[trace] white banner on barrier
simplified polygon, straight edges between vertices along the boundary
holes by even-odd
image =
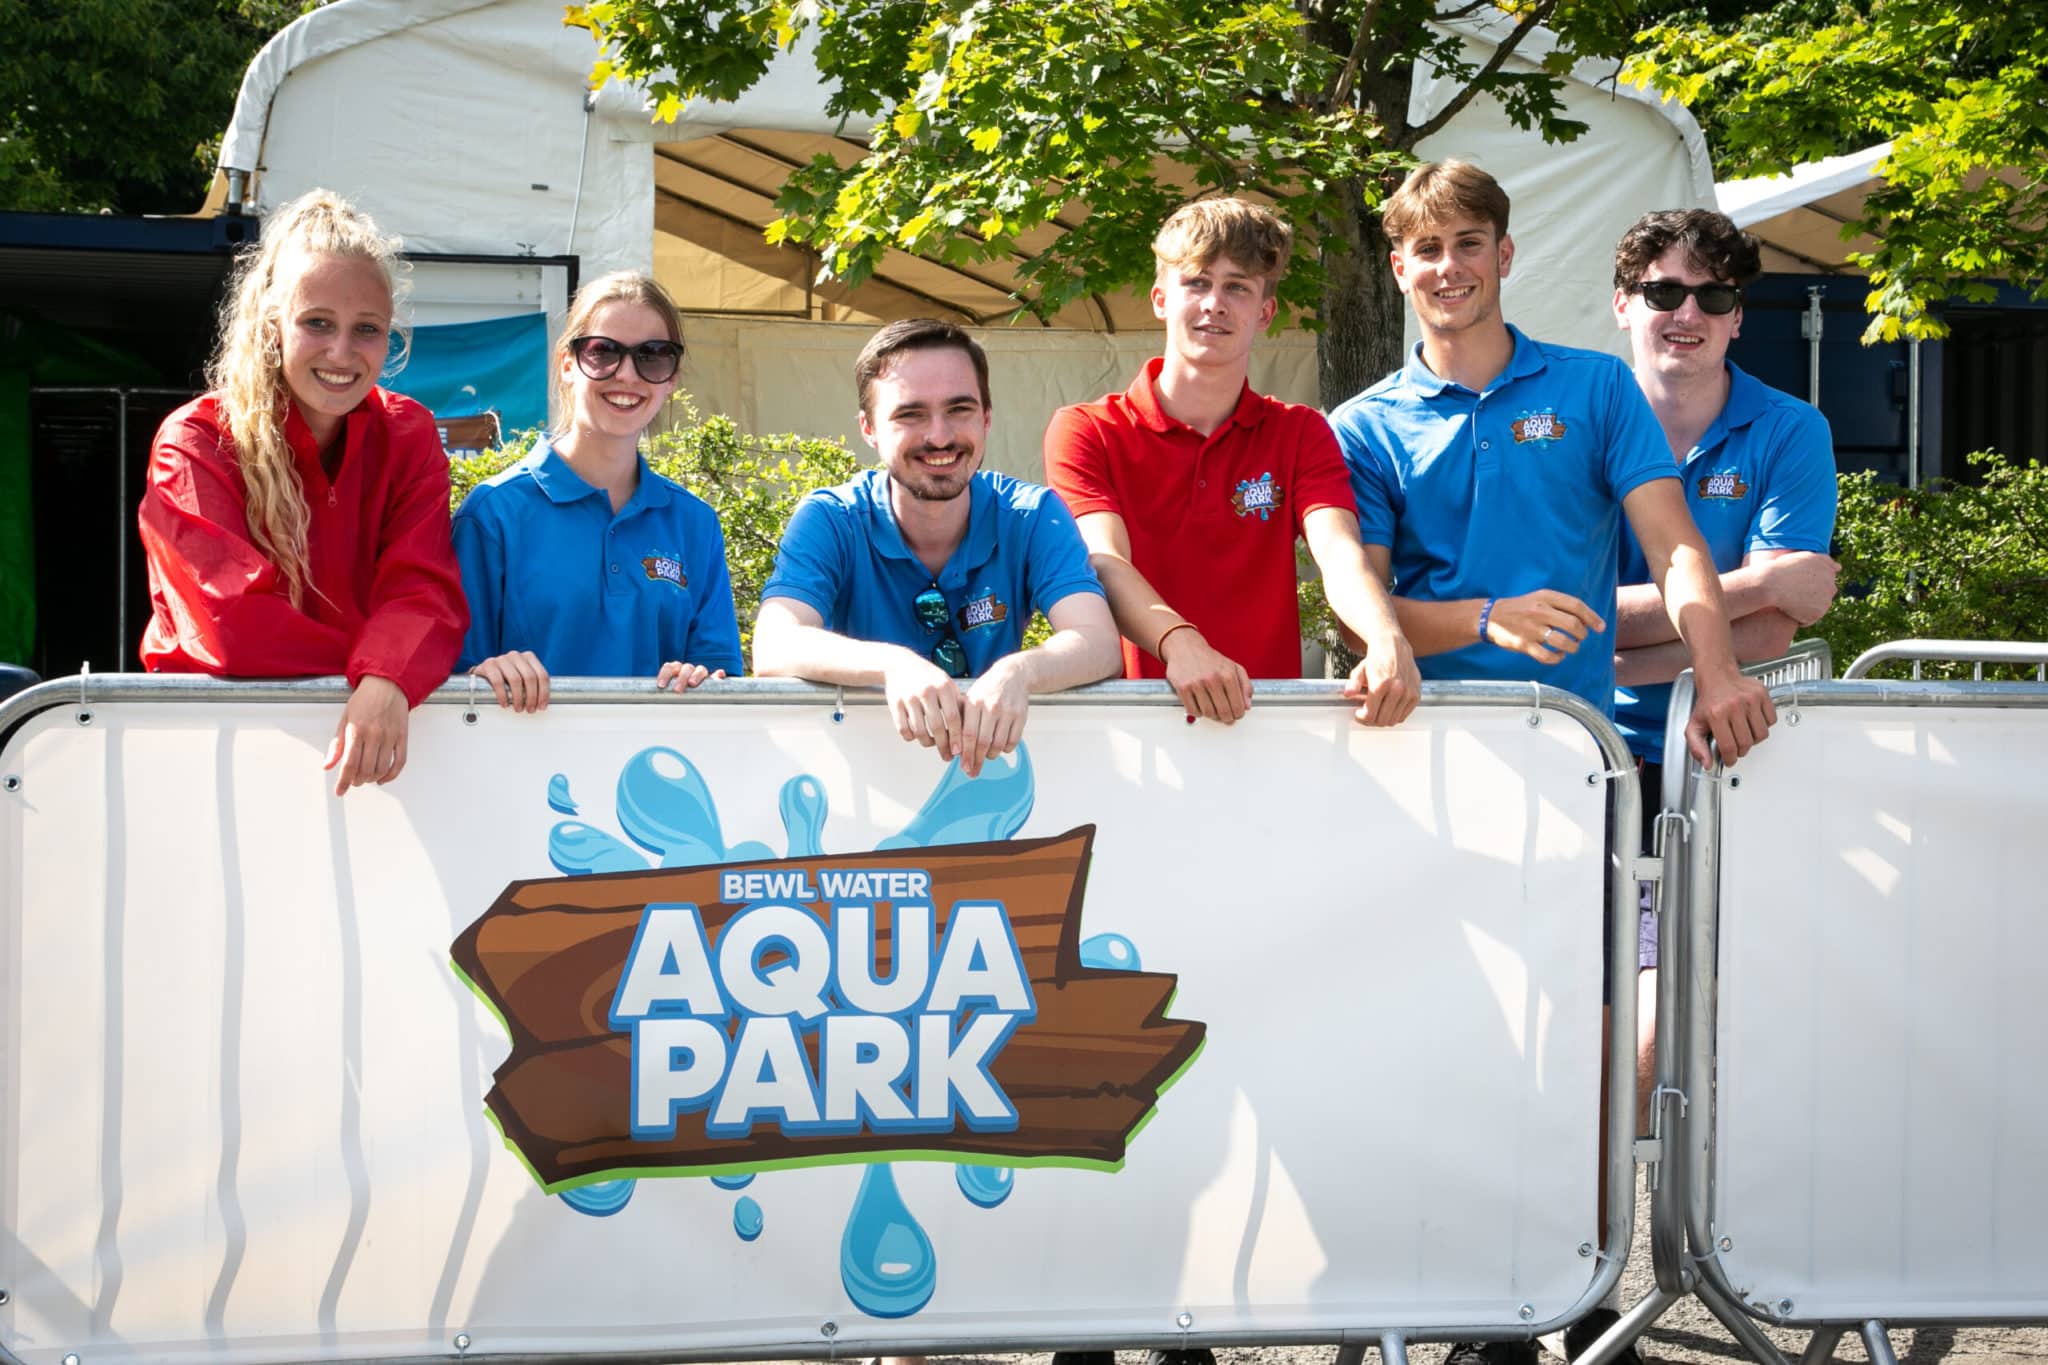
[[[0,802],[7,1037],[0,1083],[0,1344],[24,1361],[250,1361],[470,1352],[867,1353],[891,1341],[947,1344],[1527,1324],[1570,1310],[1596,1275],[1602,841],[1603,765],[1591,734],[1556,711],[1426,707],[1396,732],[1361,731],[1342,705],[1264,705],[1237,727],[1187,726],[1174,706],[1072,700],[1034,707],[1025,751],[969,782],[895,736],[880,708],[697,698],[651,705],[559,705],[540,719],[430,705],[415,714],[409,769],[394,786],[332,798],[317,767],[336,709],[311,704],[96,703],[88,725],[65,706],[30,719],[4,750],[19,787]]]
[[[1810,705],[1740,765],[1739,785],[1723,783],[1712,1234],[1731,1285],[1772,1315],[1837,1320],[2048,1318],[2048,1089],[2048,995],[2041,982],[2048,951],[2048,858],[2047,709]]]

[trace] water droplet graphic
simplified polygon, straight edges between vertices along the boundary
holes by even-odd
[[[961,1192],[969,1201],[982,1208],[993,1208],[1005,1201],[1011,1193],[1014,1182],[1014,1172],[1011,1168],[956,1164],[956,1182]]]
[[[821,784],[815,777],[805,774],[788,780],[781,789],[779,800],[780,813],[788,841],[788,856],[792,858],[823,855],[822,833],[830,809]]]
[[[567,875],[648,870],[647,861],[609,833],[578,821],[561,821],[550,830],[548,852],[550,860],[557,869]]]
[[[735,1204],[733,1218],[734,1231],[744,1241],[752,1242],[760,1236],[764,1226],[764,1214],[758,1202],[750,1196],[742,1196]]]
[[[734,1190],[745,1188],[755,1179],[755,1173],[748,1172],[734,1175],[717,1175],[710,1177],[713,1184],[721,1189]]]
[[[1136,971],[1141,969],[1140,956],[1134,944],[1122,934],[1102,933],[1082,941],[1079,952],[1081,964],[1085,967]]]
[[[657,746],[643,750],[627,761],[620,773],[615,794],[615,812],[619,825],[634,842],[659,855],[663,867],[697,866],[725,860],[726,850],[715,801],[697,768],[677,750]]]
[[[631,1178],[593,1183],[561,1191],[559,1197],[565,1204],[579,1212],[594,1217],[606,1217],[618,1213],[629,1202],[637,1182]]]
[[[1004,840],[1016,834],[1030,814],[1036,792],[1027,748],[1020,744],[1012,760],[989,759],[978,778],[966,778],[957,760],[948,766],[935,789],[902,832],[881,841],[877,848],[886,849]]]
[[[842,1236],[840,1262],[843,1287],[854,1304],[872,1317],[897,1318],[914,1314],[928,1302],[936,1287],[936,1258],[930,1239],[901,1200],[890,1165],[878,1164],[868,1166]]]
[[[549,780],[547,798],[549,806],[558,813],[566,815],[574,815],[578,813],[578,808],[571,796],[568,779],[565,774],[556,773]]]

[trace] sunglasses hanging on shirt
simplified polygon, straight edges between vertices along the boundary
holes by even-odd
[[[611,338],[597,335],[584,335],[573,338],[567,345],[582,373],[593,380],[606,380],[614,376],[629,355],[640,380],[650,384],[663,384],[675,377],[683,352],[682,344],[664,339],[649,340],[630,347]]]
[[[928,658],[952,677],[965,679],[969,674],[969,663],[963,646],[951,628],[951,611],[942,592],[934,585],[918,593],[912,602],[915,618],[928,634],[935,634],[943,629],[945,633],[930,648]]]
[[[1701,312],[1716,316],[1725,315],[1733,311],[1741,301],[1740,290],[1734,285],[1716,282],[1691,285],[1669,280],[1646,280],[1638,283],[1629,291],[1641,295],[1650,309],[1659,312],[1672,312],[1681,307],[1687,296],[1695,298]]]

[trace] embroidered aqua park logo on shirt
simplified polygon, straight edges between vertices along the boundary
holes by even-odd
[[[1526,413],[1510,425],[1516,444],[1532,442],[1547,442],[1562,439],[1567,433],[1567,425],[1557,417],[1553,409]]]
[[[991,587],[965,600],[959,612],[960,627],[963,633],[979,628],[1000,625],[1008,618],[1008,606],[998,598]]]
[[[644,557],[641,561],[646,578],[651,581],[667,582],[679,588],[688,588],[688,579],[679,557],[656,551]]]
[[[1241,480],[1231,497],[1232,508],[1241,519],[1256,513],[1262,522],[1269,520],[1271,514],[1284,505],[1284,487],[1275,481],[1269,470],[1256,480]]]
[[[1740,500],[1748,494],[1749,487],[1741,477],[1739,471],[1726,471],[1703,476],[1698,483],[1698,495],[1704,499],[1727,500]]]

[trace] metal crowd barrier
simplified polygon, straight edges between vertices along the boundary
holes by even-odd
[[[1827,642],[1819,637],[1796,641],[1784,655],[1743,666],[1743,672],[1771,687],[1831,679],[1833,675],[1832,652]],[[1667,707],[1665,730],[1667,759],[1683,753],[1683,736],[1692,711],[1695,689],[1694,674],[1689,667],[1675,678]],[[1667,761],[1662,770],[1660,795],[1662,811],[1678,810],[1684,778],[1684,763]]]
[[[2048,743],[2048,686],[2038,684],[1839,681],[1776,688],[1780,728],[1733,771],[1688,766],[1675,829],[1687,853],[1663,926],[1656,1148],[1662,1160],[1652,1198],[1656,1312],[1679,1294],[1694,1291],[1762,1365],[1787,1365],[1761,1325],[1810,1330],[1805,1361],[1825,1361],[1845,1332],[1857,1331],[1876,1365],[1895,1365],[1887,1329],[1901,1326],[2048,1321],[2048,1247],[2037,1234],[2048,1213],[2048,1100],[2033,1079],[2048,1073],[2048,1002],[2037,977],[2048,943],[2041,888],[2048,883],[2048,792],[2038,774]],[[1919,657],[1926,642],[1904,642],[1886,657]]]
[[[1393,731],[1356,727],[1334,683],[1265,684],[1238,726],[1189,725],[1165,688],[1122,682],[1033,700],[1024,751],[970,781],[897,736],[877,695],[746,680],[667,697],[643,682],[558,679],[545,717],[502,713],[468,682],[445,686],[414,714],[405,774],[336,799],[318,765],[345,693],[340,684],[98,676],[47,683],[0,704],[0,1353],[6,1365],[332,1360],[677,1361],[1276,1343],[1375,1345],[1396,1365],[1411,1341],[1528,1339],[1576,1321],[1618,1281],[1632,1234],[1635,995],[1619,990],[1601,1042],[1600,943],[1624,961],[1635,937],[1634,859],[1609,855],[1602,827],[1638,828],[1637,779],[1612,725],[1567,693],[1514,684],[1428,684],[1418,714]]]
[[[1925,639],[1909,639],[1880,644],[1858,656],[1843,673],[1844,680],[1864,679],[1877,667],[1888,662],[1910,662],[1912,680],[1921,680],[1923,664],[1929,662],[1968,662],[1974,665],[1973,680],[1982,681],[1984,664],[2034,665],[2037,681],[2048,682],[2048,643]]]

